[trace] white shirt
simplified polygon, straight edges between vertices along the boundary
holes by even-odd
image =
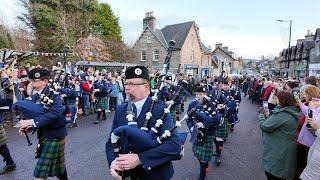
[[[145,102],[148,97],[147,95],[147,97],[139,101],[135,102],[134,103],[135,107],[136,105],[137,112],[137,116],[138,118],[140,114],[143,106]]]

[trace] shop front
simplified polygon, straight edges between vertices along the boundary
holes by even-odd
[[[185,75],[188,75],[186,76],[190,75],[194,76],[198,74],[198,72],[199,66],[194,64],[184,64],[184,71]]]
[[[319,63],[317,64],[309,64],[309,76],[314,76],[318,78],[320,78],[320,64]]]
[[[205,77],[209,76],[210,70],[209,68],[201,68],[201,78],[207,78]]]

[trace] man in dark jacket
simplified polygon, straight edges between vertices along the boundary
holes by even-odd
[[[154,180],[158,179],[164,180],[168,180],[172,178],[174,172],[171,160],[180,159],[181,142],[178,137],[177,132],[173,131],[169,138],[167,139],[159,145],[142,152],[128,154],[120,151],[119,157],[116,157],[116,152],[111,142],[111,138],[108,138],[106,145],[106,153],[112,176],[117,179],[121,179],[120,175],[124,170],[131,179],[139,179]],[[125,88],[127,96],[129,96],[133,104],[133,110],[134,114],[133,121],[139,129],[142,127],[146,119],[146,115],[149,110],[152,101],[150,94],[149,73],[146,67],[142,66],[129,67],[125,72],[126,76]],[[119,105],[115,113],[110,135],[116,128],[128,125],[128,120],[126,118],[126,112],[132,109],[128,110],[128,103],[124,103]],[[165,107],[163,103],[156,102],[152,111],[152,116],[147,127],[149,130],[155,126],[157,120],[163,115]],[[162,135],[165,131],[170,129],[174,126],[170,114],[163,121],[161,128],[159,130],[158,135]],[[130,142],[125,140],[120,139],[120,146],[130,146]]]
[[[32,96],[32,101],[37,104],[41,104],[41,95],[45,95],[49,97],[53,102],[50,106],[46,103],[46,112],[40,116],[36,116],[32,119],[23,120],[19,121],[20,127],[20,131],[23,131],[29,127],[33,127],[37,130],[40,148],[38,148],[38,155],[39,159],[36,166],[34,171],[33,176],[38,179],[45,179],[48,177],[58,176],[57,177],[62,180],[67,180],[67,173],[65,163],[65,158],[64,154],[65,148],[65,138],[67,134],[66,127],[66,119],[60,96],[50,91],[48,86],[47,86],[50,75],[50,71],[46,69],[42,68],[35,68],[29,72],[28,76],[34,89],[38,92]]]

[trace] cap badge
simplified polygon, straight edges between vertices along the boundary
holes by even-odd
[[[140,68],[136,68],[135,71],[134,71],[136,75],[141,75],[142,74],[142,70]]]
[[[40,73],[38,72],[37,73],[36,72],[34,76],[36,77],[34,78],[39,78],[40,77]]]

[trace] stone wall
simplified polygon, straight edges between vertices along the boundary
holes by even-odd
[[[158,70],[161,69],[165,58],[167,54],[167,50],[166,49],[156,37],[157,36],[154,36],[150,30],[150,29],[147,28],[140,38],[141,39],[138,39],[134,46],[137,50],[138,55],[137,56],[138,58],[134,62],[148,67],[150,71],[150,73],[153,73]],[[158,50],[159,52],[159,59],[158,61],[154,61],[153,58],[153,54],[154,50]],[[142,50],[146,50],[147,57],[146,61],[141,61],[141,52]],[[147,42],[147,36],[150,36],[149,41],[150,39],[150,43]]]

